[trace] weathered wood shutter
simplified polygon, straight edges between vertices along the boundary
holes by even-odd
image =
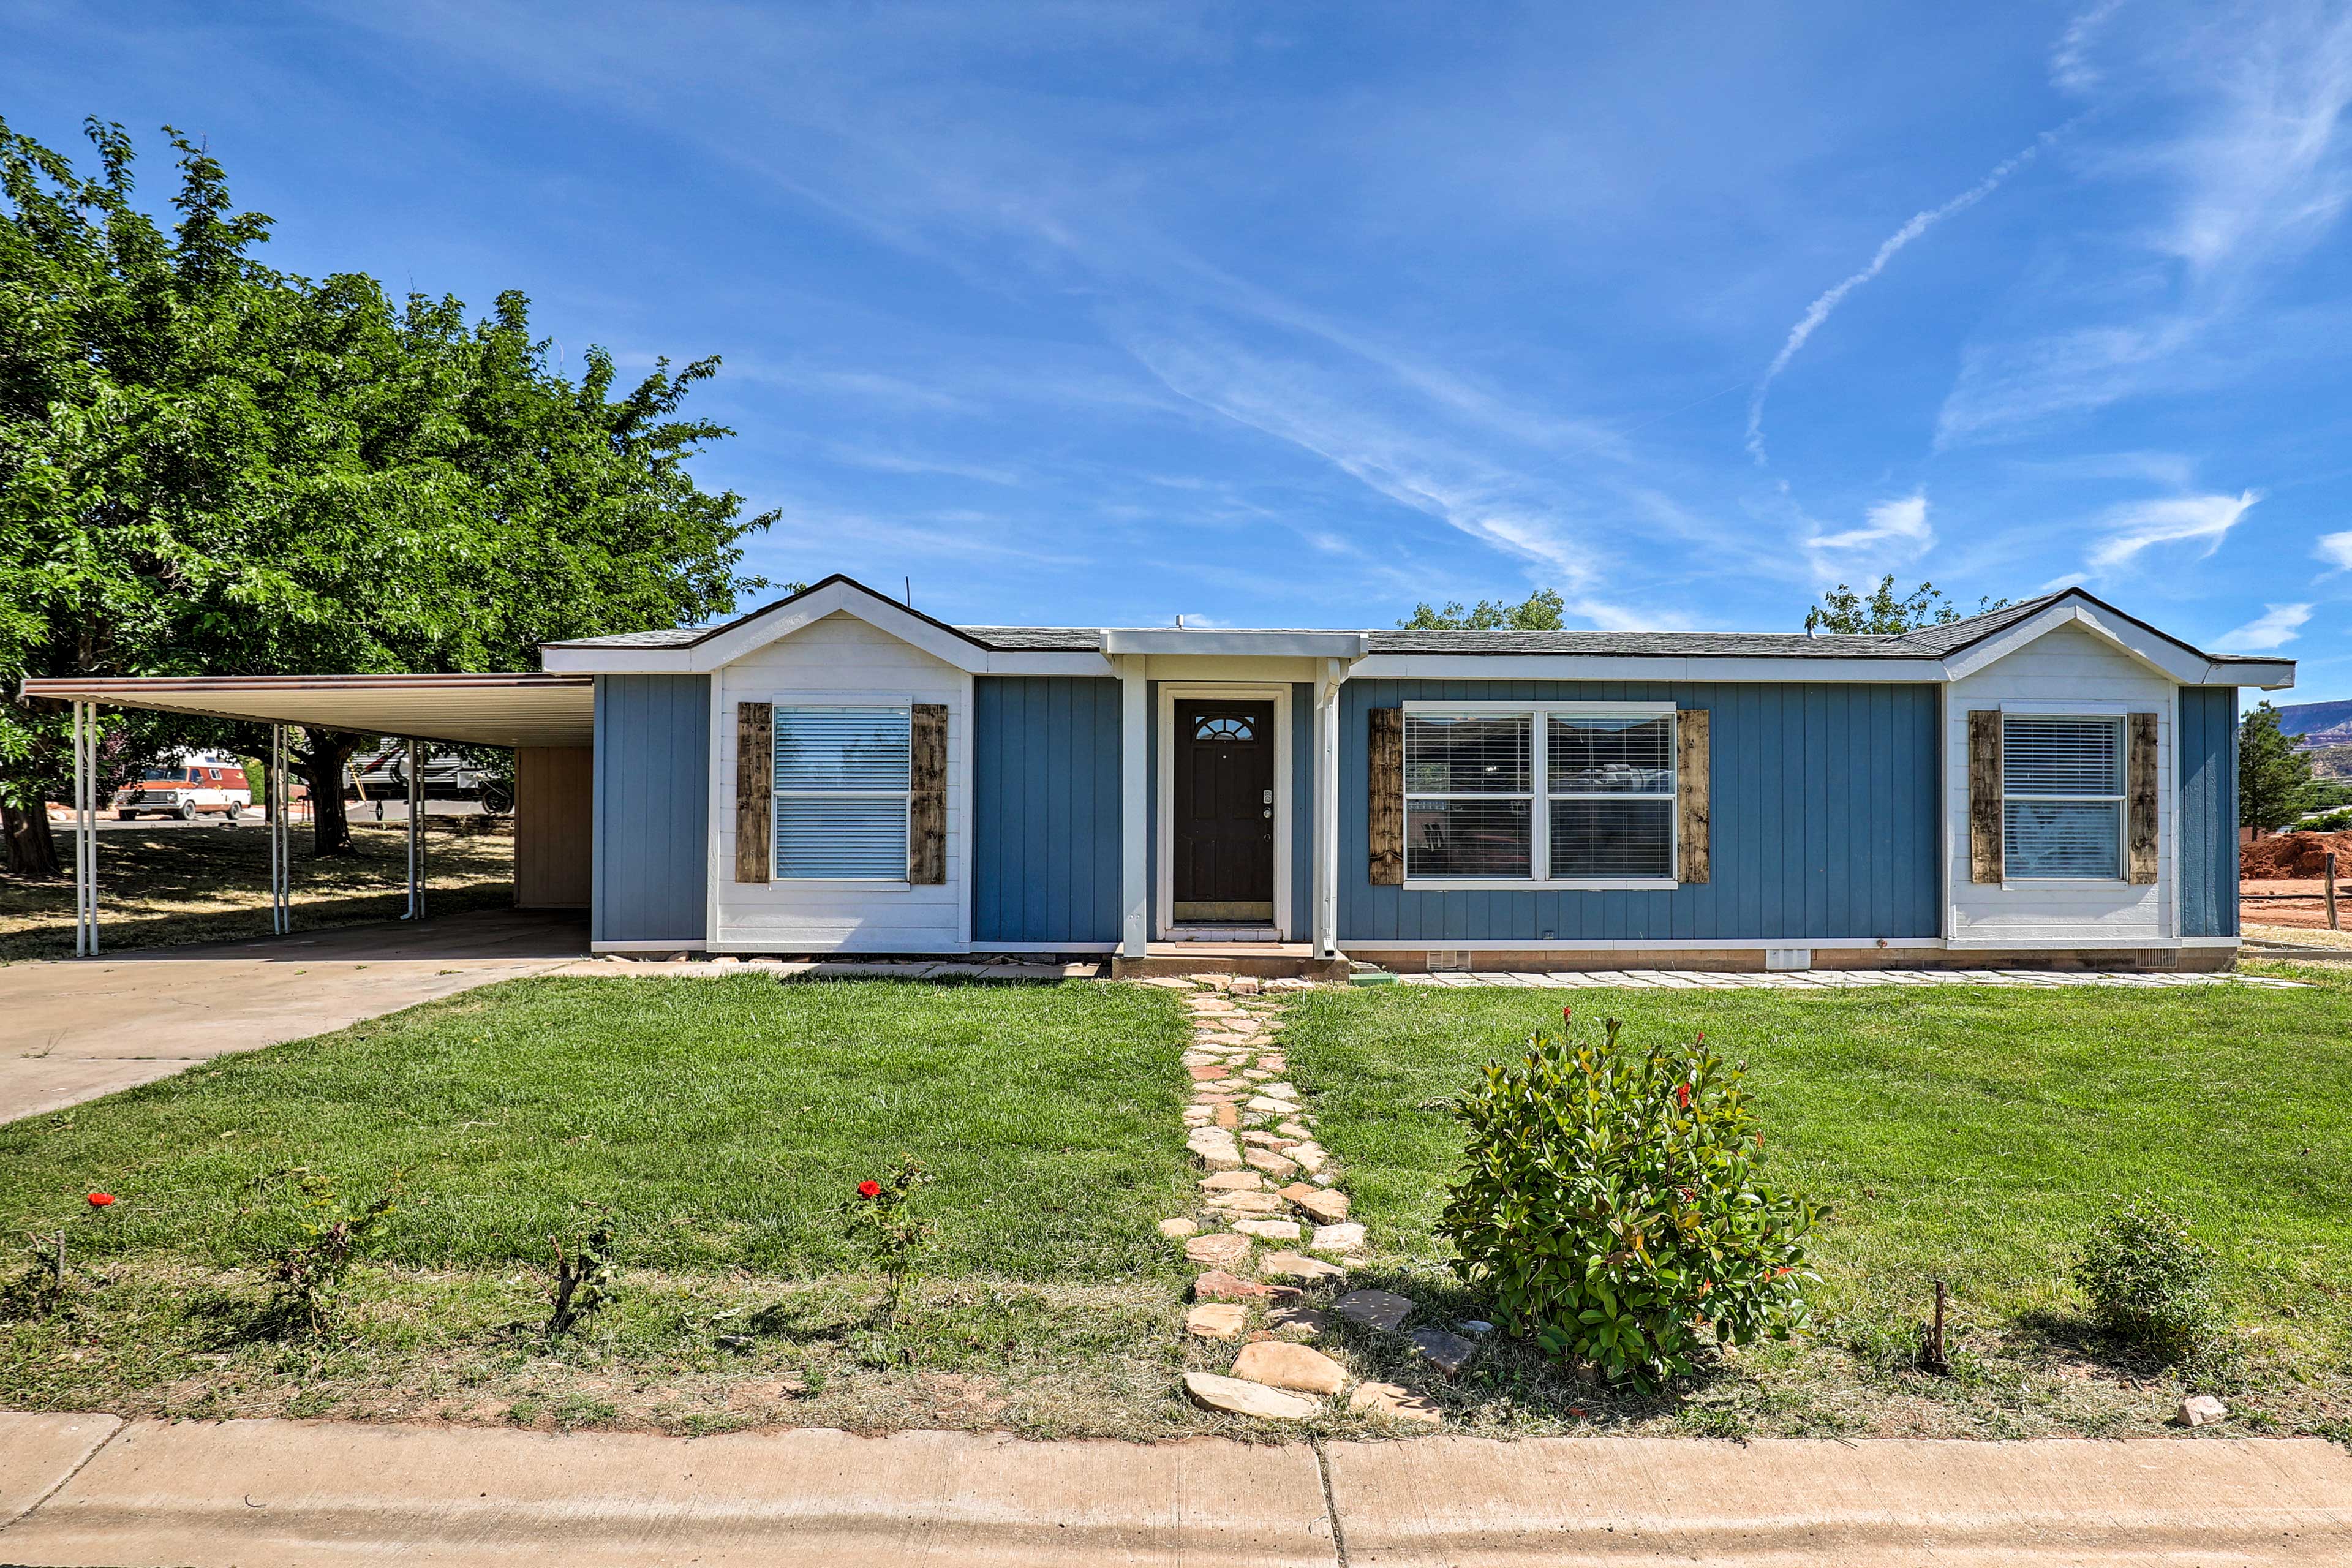
[[[1977,884],[1999,884],[2004,878],[2002,791],[2002,714],[1997,710],[1970,710],[1968,715],[1968,770],[1970,879]]]
[[[769,703],[744,701],[738,704],[736,822],[735,826],[735,880],[740,883],[765,883],[770,881],[773,836],[772,796],[772,706]]]
[[[2153,711],[2129,714],[2127,731],[2126,774],[2127,821],[2127,882],[2150,886],[2158,881],[2158,716]]]
[[[1368,779],[1368,844],[1370,881],[1374,885],[1402,886],[1404,879],[1405,817],[1403,789],[1403,712],[1400,707],[1369,709]]]
[[[1679,710],[1676,715],[1677,779],[1677,882],[1690,884],[1707,883],[1710,879],[1711,799],[1710,795],[1710,713],[1708,710]]]
[[[917,703],[912,706],[908,836],[908,881],[916,885],[942,885],[946,882],[947,745],[948,708],[942,704]]]

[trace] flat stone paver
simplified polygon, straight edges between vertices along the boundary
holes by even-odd
[[[1545,974],[1450,972],[1399,974],[1402,984],[1448,987],[1495,986],[1563,989],[1584,988],[1683,989],[1704,988],[1759,988],[1787,990],[1845,989],[1899,984],[1987,985],[2045,989],[2069,985],[2147,988],[2233,984],[2263,988],[2304,988],[2306,984],[2270,976],[2195,973],[2189,973],[1959,970],[1926,971],[1845,970],[1685,972],[1592,970],[1551,972]]]
[[[2352,1454],[2318,1439],[1967,1442],[1758,1439],[1740,1444],[1651,1438],[1494,1440],[1440,1436],[1410,1442],[1333,1443],[1327,1451],[1331,1493],[1351,1563],[1395,1568],[1555,1568],[1570,1563],[1837,1564],[1837,1568],[2057,1568],[2063,1564],[2331,1564],[2352,1562]]]
[[[1270,1448],[1211,1438],[1156,1446],[1108,1441],[1032,1444],[995,1435],[916,1431],[875,1439],[822,1428],[689,1439],[633,1434],[544,1435],[485,1429],[266,1421],[132,1423],[32,1515],[0,1531],[0,1563],[261,1568],[414,1562],[446,1568],[646,1568],[651,1564],[886,1568],[919,1564],[1220,1564],[1328,1568],[1337,1562],[1315,1453],[1307,1447]]]

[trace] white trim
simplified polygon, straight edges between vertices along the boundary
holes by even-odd
[[[1292,788],[1291,689],[1288,682],[1247,683],[1164,681],[1160,683],[1158,710],[1153,719],[1158,738],[1156,768],[1157,810],[1153,813],[1157,854],[1152,905],[1152,940],[1167,940],[1173,930],[1173,717],[1178,700],[1271,700],[1274,707],[1275,739],[1274,815],[1274,927],[1285,942],[1296,940],[1291,920]]]
[[[1543,700],[1454,701],[1438,699],[1412,699],[1402,701],[1403,711],[1471,715],[1552,713],[1604,715],[1620,714],[1641,714],[1654,717],[1670,715],[1678,710],[1674,700],[1633,700],[1620,701],[1565,701]]]
[[[1332,959],[1341,956],[1339,937],[1339,803],[1340,694],[1349,673],[1349,661],[1335,658],[1325,661],[1315,689],[1313,796],[1314,836],[1310,843],[1311,940],[1317,958]]]
[[[1558,879],[1541,881],[1529,878],[1486,878],[1444,879],[1423,878],[1409,879],[1402,885],[1406,889],[1434,892],[1501,890],[1515,891],[1673,890],[1684,885],[1673,879]],[[1635,799],[1658,797],[1631,796]]]
[[[957,900],[957,933],[959,947],[970,952],[973,934],[974,904],[979,875],[977,854],[978,828],[973,791],[973,773],[978,740],[978,721],[974,679],[967,671],[958,683],[958,701],[967,729],[958,753],[959,761],[951,800],[961,800],[961,817],[965,828],[961,870],[965,873],[963,893]]]
[[[1369,654],[1351,669],[1350,679],[1627,681],[1801,684],[1820,682],[1895,683],[1932,682],[1945,679],[1943,661],[1932,658],[1844,658],[1833,657],[1737,657],[1517,654]]]
[[[1119,628],[1102,631],[1104,653],[1113,656],[1138,654],[1154,656],[1179,655],[1354,658],[1361,656],[1364,638],[1360,632],[1160,628]]]
[[[596,953],[670,951],[703,952],[708,950],[703,937],[696,936],[667,941],[597,941],[591,943],[591,952]]]
[[[2242,934],[2222,936],[2189,936],[2177,939],[2179,946],[2204,948],[2238,947],[2243,945],[2244,939]]]
[[[1143,656],[1124,656],[1116,662],[1121,687],[1121,952],[1136,960],[1146,956],[1151,924],[1150,780],[1147,751],[1150,732],[1149,686]]]

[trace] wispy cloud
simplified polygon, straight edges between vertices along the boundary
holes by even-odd
[[[2315,557],[2339,571],[2352,571],[2352,531],[2342,531],[2321,536],[2315,542],[2314,553]]]
[[[2063,58],[2082,80],[2095,43],[2106,42],[2116,57],[2103,91],[2136,111],[2111,116],[2119,128],[2104,145],[2084,150],[2084,172],[2128,196],[2129,226],[2084,231],[2063,253],[2071,289],[2062,294],[2037,282],[2034,304],[2071,304],[2076,320],[1969,345],[1937,421],[1937,447],[2013,437],[2138,396],[2211,391],[2296,348],[2294,326],[2263,331],[2275,277],[2332,231],[2352,200],[2352,9],[2285,0],[2160,18],[2147,28],[2099,28],[2113,8],[2101,7]]]
[[[1867,509],[1864,526],[1833,533],[1817,532],[1804,542],[1821,571],[1853,570],[1866,563],[1873,567],[1897,560],[1907,562],[1927,552],[1936,538],[1927,520],[1928,505],[1924,490],[1908,496],[1882,501]]]
[[[2249,510],[2262,500],[2261,492],[2249,489],[2236,496],[2218,494],[2166,498],[2129,503],[2112,510],[2103,518],[2104,536],[2088,552],[2087,566],[2095,574],[2116,571],[2131,564],[2143,552],[2160,546],[2200,543],[2200,557],[2211,556]]]
[[[2079,95],[2085,94],[2099,84],[2103,74],[2089,61],[2089,52],[2103,26],[2123,5],[2125,0],[2102,0],[2073,18],[2053,47],[2050,62],[2050,79],[2060,89]]]
[[[1843,301],[1859,287],[1877,278],[1898,253],[1939,223],[1985,199],[2066,129],[2063,127],[2044,133],[2024,150],[1998,165],[1981,180],[1938,207],[1917,212],[1882,243],[1868,264],[1817,297],[1799,319],[1751,395],[1746,429],[1746,448],[1759,466],[1768,460],[1762,432],[1763,413],[1771,386],[1801,349]]]
[[[2219,638],[2219,646],[2223,649],[2260,651],[2273,650],[2294,639],[2311,616],[2315,606],[2311,603],[2267,604],[2263,615]]]

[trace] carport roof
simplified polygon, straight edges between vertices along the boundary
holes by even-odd
[[[579,673],[508,673],[163,677],[77,679],[68,678],[27,679],[23,687],[26,697],[265,722],[278,722],[447,743],[519,747],[587,746],[593,742],[594,677]]]

